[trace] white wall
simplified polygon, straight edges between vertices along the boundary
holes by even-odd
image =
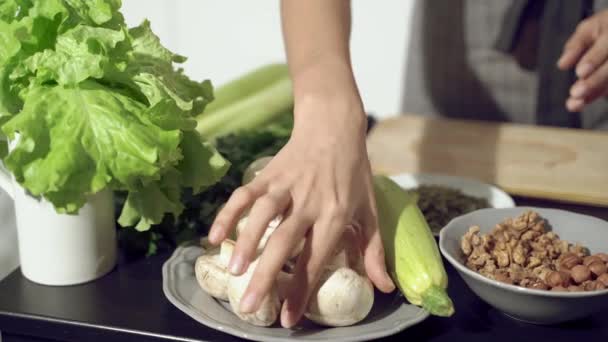
[[[262,64],[285,60],[280,26],[279,0],[230,1],[192,0],[123,0],[123,11],[130,25],[135,25],[145,18],[150,19],[153,28],[165,45],[175,51],[188,57],[185,69],[190,76],[197,79],[210,78],[214,84],[220,84]],[[352,57],[356,76],[367,110],[383,117],[397,114],[399,110],[403,71],[407,42],[409,35],[409,22],[412,0],[384,0],[380,1],[361,0],[353,2]]]

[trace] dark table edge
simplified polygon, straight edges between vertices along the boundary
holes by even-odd
[[[17,335],[32,336],[42,338],[49,338],[48,330],[38,327],[34,328],[27,323],[41,323],[59,329],[64,330],[68,326],[78,329],[91,329],[90,332],[101,331],[117,332],[127,339],[140,338],[140,337],[157,340],[188,342],[201,342],[201,339],[180,338],[171,335],[151,333],[146,331],[92,324],[86,322],[62,319],[45,316],[24,314],[2,311],[0,311],[0,323],[2,323],[2,332],[5,333]],[[69,335],[83,336],[72,331]],[[14,271],[19,271],[19,267],[18,269]]]

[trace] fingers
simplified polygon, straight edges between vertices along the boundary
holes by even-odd
[[[221,243],[230,233],[244,213],[261,194],[261,187],[250,183],[235,190],[223,208],[219,211],[209,232],[209,242],[214,245]]]
[[[295,273],[291,288],[287,298],[283,305],[281,315],[281,323],[284,328],[292,328],[301,318],[305,310],[310,296],[318,282],[325,263],[328,258],[332,253],[332,247],[336,245],[340,237],[346,221],[344,216],[340,213],[333,213],[330,217],[319,220],[309,232],[304,249],[300,255],[296,264]]]
[[[390,293],[396,288],[386,269],[385,254],[378,228],[371,230],[371,234],[367,240],[367,243],[364,249],[364,264],[367,275],[374,285],[381,291],[385,293]]]
[[[563,70],[570,69],[576,64],[587,49],[593,44],[594,40],[592,26],[589,22],[583,21],[577,28],[574,33],[566,43],[562,54],[557,63],[559,68]]]
[[[274,285],[278,275],[286,261],[289,257],[292,250],[301,239],[303,239],[306,232],[310,225],[306,220],[294,215],[289,215],[274,232],[271,236],[261,256],[255,269],[251,280],[241,303],[240,310],[243,312],[253,312],[257,310],[262,300]],[[288,294],[282,293],[283,298]],[[281,292],[286,292],[283,288]]]
[[[579,112],[583,109],[585,105],[585,101],[583,99],[569,98],[568,98],[566,102],[566,107],[568,111],[573,112]]]
[[[283,213],[289,203],[289,192],[276,191],[267,193],[256,200],[247,218],[247,222],[245,228],[240,233],[228,267],[230,272],[234,275],[241,275],[246,271],[249,264],[256,256],[257,248],[260,240],[264,234],[270,222],[279,215]]]
[[[608,90],[608,63],[606,63],[601,66],[586,79],[579,79],[572,87],[570,93],[570,97],[566,102],[566,106],[569,111],[580,111],[586,104],[590,103],[599,97],[606,94]]]
[[[579,78],[585,78],[587,77],[607,60],[608,56],[608,36],[602,36],[586,51],[578,63],[577,62],[576,73]]]

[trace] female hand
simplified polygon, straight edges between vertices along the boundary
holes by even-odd
[[[281,322],[284,327],[291,327],[297,323],[305,310],[310,296],[318,281],[323,267],[348,223],[360,228],[365,269],[373,284],[384,292],[390,292],[395,288],[386,271],[383,249],[378,229],[370,166],[367,156],[365,142],[366,122],[359,96],[335,79],[315,83],[326,85],[314,93],[296,97],[294,130],[291,139],[254,180],[236,190],[216,218],[209,235],[209,242],[216,244],[226,238],[246,210],[250,208],[246,230],[239,236],[228,270],[235,275],[243,274],[254,257],[257,245],[269,222],[278,215],[285,213],[282,223],[269,239],[242,300],[240,308],[242,312],[254,312],[272,287],[279,272],[300,239],[306,239],[304,249],[298,258],[290,290],[281,310]]]
[[[608,10],[599,12],[580,23],[574,33],[565,45],[563,54],[558,61],[558,67],[563,70],[571,69],[572,67],[576,67],[575,71],[578,79],[571,88],[569,97],[566,102],[566,108],[573,112],[580,111],[587,105],[602,96],[608,95]]]

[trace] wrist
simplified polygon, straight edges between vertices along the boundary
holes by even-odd
[[[296,126],[306,124],[310,121],[334,126],[343,129],[353,129],[365,133],[367,126],[367,121],[363,106],[350,65],[342,58],[321,58],[305,67],[301,67],[292,71],[295,107],[294,116]]]

